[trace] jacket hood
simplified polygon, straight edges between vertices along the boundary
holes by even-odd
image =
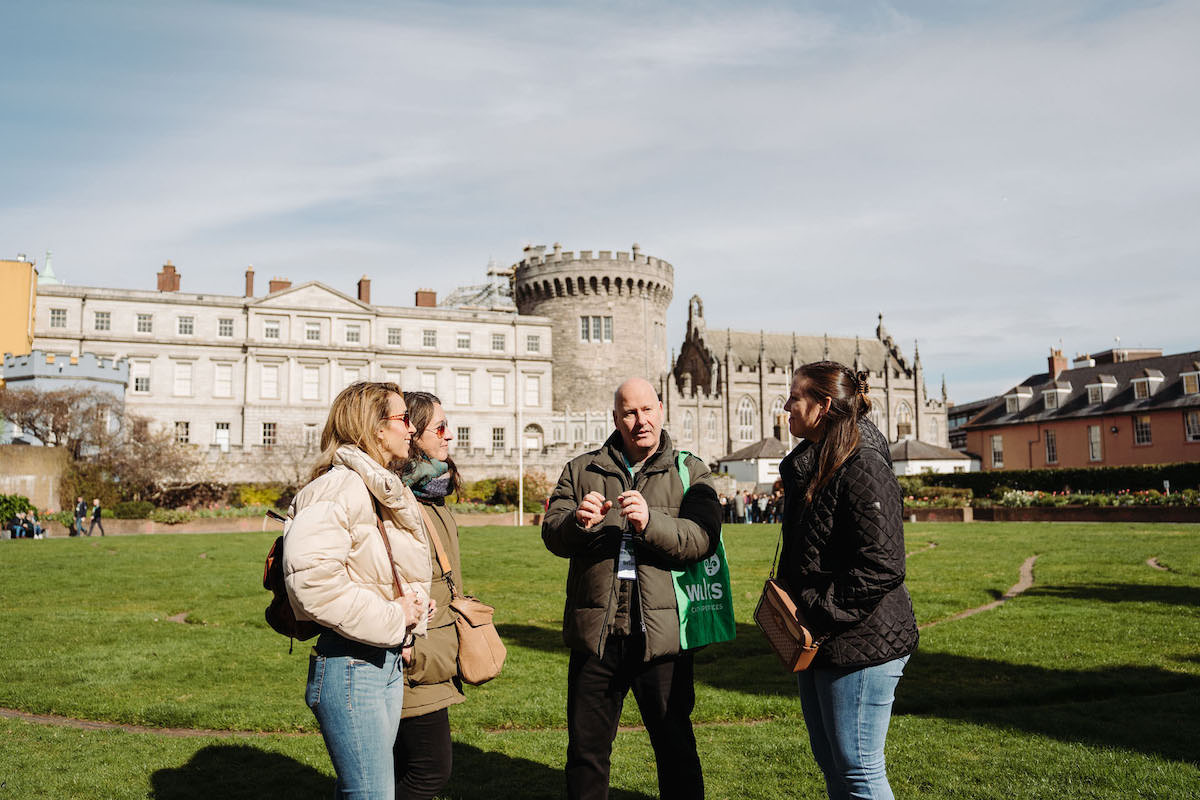
[[[377,499],[380,504],[392,510],[406,528],[419,531],[423,529],[415,498],[399,476],[380,465],[359,448],[352,445],[342,445],[336,452],[332,461],[334,467],[340,466],[350,469],[359,475],[372,495]]]

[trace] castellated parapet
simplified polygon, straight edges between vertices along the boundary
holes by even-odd
[[[673,267],[668,262],[643,254],[635,243],[630,251],[563,251],[557,243],[549,253],[545,246],[526,246],[523,259],[512,267],[513,295],[520,314],[548,317],[552,322],[555,352],[553,406],[557,410],[611,409],[612,392],[623,379],[639,375],[659,387],[667,370],[666,312],[673,295]],[[583,327],[586,316],[588,328],[585,335]]]

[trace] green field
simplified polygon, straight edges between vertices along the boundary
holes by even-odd
[[[936,622],[995,599],[1017,581],[1020,563],[1036,554],[1034,587],[997,609],[928,627],[899,687],[887,756],[896,796],[931,798],[1200,798],[1200,526],[976,523],[908,525],[909,583],[920,624]],[[259,583],[268,534],[216,534],[0,541],[0,707],[76,719],[209,731],[200,736],[85,729],[0,717],[0,798],[325,798],[332,790],[332,769],[303,697],[308,646],[289,647],[261,621],[267,597]],[[484,799],[560,797],[563,793],[566,652],[559,636],[565,563],[544,551],[536,528],[465,528],[462,555],[467,588],[493,604],[510,653],[503,675],[451,710],[456,763],[447,797]],[[774,550],[777,527],[728,525],[725,533],[739,621],[738,640],[704,650],[697,658],[697,734],[710,798],[822,797],[824,788],[809,749],[793,680],[782,672],[751,623],[751,612]],[[657,797],[651,750],[630,698],[614,750],[614,798]]]

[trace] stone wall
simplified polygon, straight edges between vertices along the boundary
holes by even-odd
[[[67,451],[62,448],[15,445],[0,445],[0,494],[16,494],[26,496],[34,506],[43,510],[58,510],[62,474],[67,464]]]

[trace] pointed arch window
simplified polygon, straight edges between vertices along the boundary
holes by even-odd
[[[906,402],[902,401],[897,408],[896,416],[897,422],[897,440],[908,438],[912,437],[913,427],[913,420],[911,407]]]
[[[690,411],[686,411],[683,418],[682,435],[684,440],[689,441],[693,439],[694,435],[694,421],[692,413]]]
[[[739,440],[744,441],[752,441],[755,427],[755,411],[753,402],[747,397],[743,397],[739,402],[737,408],[738,430]]]

